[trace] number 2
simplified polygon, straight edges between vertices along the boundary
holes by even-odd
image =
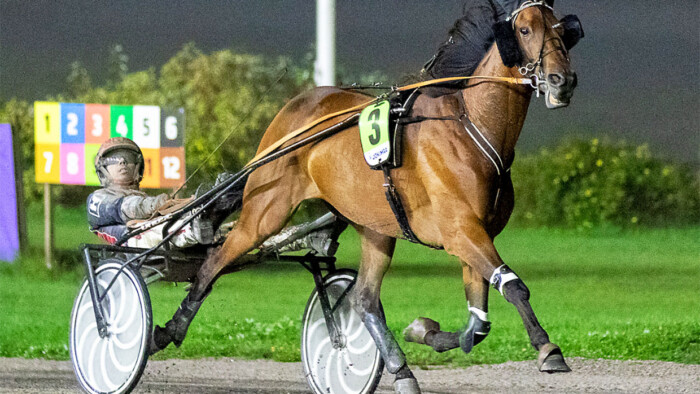
[[[79,121],[78,116],[77,114],[71,112],[66,115],[66,116],[68,120],[67,127],[67,134],[71,136],[76,136],[78,135],[78,131],[77,126]]]

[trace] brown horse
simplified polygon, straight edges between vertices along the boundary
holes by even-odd
[[[417,320],[407,331],[407,339],[430,345],[439,351],[460,347],[467,352],[487,335],[489,327],[486,315],[489,282],[520,312],[532,344],[539,352],[540,371],[569,371],[558,347],[552,344],[531,309],[528,288],[504,263],[493,245],[494,238],[503,230],[513,209],[513,190],[508,169],[514,157],[514,149],[523,125],[533,91],[531,87],[487,78],[471,80],[454,93],[434,97],[420,94],[413,108],[413,116],[434,118],[406,126],[403,145],[403,166],[390,171],[413,231],[423,243],[442,248],[461,260],[465,290],[471,316],[465,330],[455,333],[441,332],[436,323],[427,319]],[[303,200],[318,199],[325,201],[335,213],[354,226],[361,238],[362,254],[357,282],[353,290],[353,304],[373,337],[390,372],[417,392],[417,386],[401,350],[386,325],[380,305],[380,290],[383,277],[389,267],[397,238],[403,234],[385,197],[382,172],[370,170],[362,157],[357,125],[344,131],[293,152],[255,170],[246,182],[240,219],[221,248],[204,263],[191,290],[171,322],[156,334],[160,349],[172,341],[179,345],[184,338],[188,326],[221,270],[257,247],[270,236],[279,232]],[[567,106],[577,81],[562,38],[563,33],[548,4],[540,1],[517,10],[508,23],[516,50],[520,51],[528,74],[541,76],[539,89],[546,94],[548,107]],[[326,115],[367,102],[368,95],[331,87],[322,87],[296,97],[284,107],[269,126],[259,146],[260,153],[292,131]],[[473,74],[480,76],[521,78],[518,67],[505,66],[498,44],[488,50]],[[484,139],[473,139],[462,121],[467,115]],[[320,123],[304,134],[308,135],[337,123],[341,119],[335,118]]]

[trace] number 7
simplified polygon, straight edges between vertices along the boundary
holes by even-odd
[[[49,173],[51,172],[51,167],[53,159],[53,153],[51,152],[44,152],[43,155],[44,159],[45,157],[46,163],[44,168],[44,172],[48,174]]]

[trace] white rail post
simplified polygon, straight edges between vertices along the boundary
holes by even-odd
[[[314,80],[317,86],[334,86],[336,82],[335,77],[335,21],[336,17],[335,12],[335,0],[317,0],[316,13],[316,27],[317,43]]]

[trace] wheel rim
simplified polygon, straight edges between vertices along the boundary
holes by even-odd
[[[350,305],[348,297],[344,298],[334,315],[344,339],[344,346],[334,349],[328,332],[320,301],[316,290],[311,297],[304,317],[302,341],[302,358],[307,379],[316,393],[363,393],[370,392],[376,384],[381,374],[383,366],[379,352],[371,336],[365,327],[360,317]],[[332,307],[353,281],[352,276],[345,274],[326,279],[326,289]]]
[[[147,340],[150,332],[150,303],[139,279],[131,269],[126,268],[119,275],[102,302],[103,309],[108,328],[108,335],[102,338],[98,334],[90,291],[86,281],[76,299],[71,324],[71,357],[76,375],[82,386],[89,392],[98,392],[115,393],[127,391],[138,380],[145,364]],[[121,265],[114,263],[109,263],[99,267],[95,275],[97,285],[101,294],[118,272]]]

